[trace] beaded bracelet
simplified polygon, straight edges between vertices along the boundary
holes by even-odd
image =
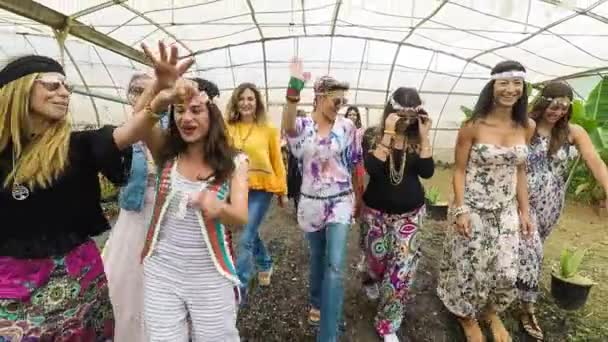
[[[457,217],[464,214],[469,213],[469,209],[468,207],[463,205],[463,206],[456,207],[452,209],[452,214],[455,216],[453,217]]]

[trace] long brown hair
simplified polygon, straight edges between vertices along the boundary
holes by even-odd
[[[247,82],[240,84],[233,92],[227,105],[226,110],[226,118],[228,123],[232,124],[238,122],[242,120],[241,115],[239,111],[238,105],[240,97],[244,91],[248,89],[253,92],[256,100],[255,121],[257,123],[265,123],[267,119],[266,109],[260,92],[257,88],[255,84]]]
[[[235,169],[234,160],[237,152],[229,143],[226,131],[226,127],[220,109],[213,103],[210,100],[207,105],[209,120],[209,128],[207,133],[199,143],[203,145],[203,159],[209,166],[213,170],[216,183],[220,183],[230,178]],[[168,161],[173,159],[186,150],[188,145],[181,137],[175,121],[175,109],[172,105],[169,112],[169,126],[167,134],[166,144],[163,148],[164,153],[160,156],[159,165],[163,165]]]
[[[547,83],[533,104],[532,109],[529,116],[538,123],[543,117],[547,109],[551,104],[554,99],[567,97],[571,102],[573,99],[573,92],[571,87],[566,83],[557,81]],[[550,157],[557,152],[561,146],[562,146],[567,142],[569,133],[569,121],[572,114],[572,106],[570,105],[566,114],[556,122],[551,131],[551,135],[548,153]]]

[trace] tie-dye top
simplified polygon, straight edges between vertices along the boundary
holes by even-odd
[[[356,141],[356,128],[350,120],[341,117],[337,117],[329,135],[324,138],[317,137],[317,125],[310,117],[297,117],[296,122],[296,133],[288,138],[289,147],[294,156],[300,161],[302,179],[301,192],[303,199],[307,197],[316,201],[337,202],[343,197],[345,201],[352,203],[352,199],[347,194],[353,191],[352,184],[352,174],[356,164],[360,162],[362,158],[361,144]],[[352,210],[352,204],[348,206],[334,205],[325,208],[326,211],[343,210]],[[319,217],[350,217],[349,215],[333,213],[320,213]],[[301,227],[306,230],[311,229],[306,222],[300,222]]]
[[[321,139],[317,135],[317,125],[310,117],[297,117],[296,122],[296,134],[288,137],[290,148],[295,157],[301,161],[303,180],[301,190],[303,194],[319,197],[328,197],[352,190],[352,172],[355,165],[361,161],[362,155],[360,144],[357,144],[356,133],[356,128],[351,121],[341,117],[337,117],[331,131],[327,137]]]

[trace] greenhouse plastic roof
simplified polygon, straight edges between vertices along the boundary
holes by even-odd
[[[68,27],[64,59],[69,80],[78,87],[72,102],[73,118],[77,124],[121,123],[130,109],[119,102],[125,98],[125,87],[135,70],[147,70],[139,43],[155,44],[160,39],[177,44],[183,53],[196,57],[193,74],[215,81],[222,91],[221,101],[227,101],[232,89],[242,82],[255,82],[266,96],[273,119],[277,121],[284,98],[289,59],[295,54],[304,60],[305,68],[315,77],[328,74],[350,83],[349,102],[363,107],[367,124],[375,124],[388,93],[401,85],[417,87],[439,131],[453,131],[463,118],[460,105],[472,106],[480,90],[488,80],[490,68],[501,60],[514,59],[526,65],[529,82],[540,82],[557,78],[568,79],[580,97],[585,97],[603,73],[608,72],[608,1],[572,0],[452,0],[448,1],[426,0],[173,0],[88,1],[56,0],[37,1],[17,0],[1,0],[0,5],[0,65],[16,56],[29,53],[42,54],[61,59],[60,49],[56,39]],[[312,100],[311,88],[303,92],[304,102]]]

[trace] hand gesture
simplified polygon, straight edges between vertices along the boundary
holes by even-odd
[[[171,44],[168,55],[166,46],[163,41],[159,41],[158,46],[159,52],[158,56],[151,52],[146,44],[142,42],[142,48],[147,57],[151,60],[156,77],[155,84],[158,90],[161,90],[174,87],[176,80],[188,70],[194,61],[192,58],[188,58],[178,63],[178,51],[177,46]]]
[[[385,120],[385,124],[384,127],[385,131],[388,131],[395,132],[395,126],[397,122],[400,118],[396,113],[390,113]]]
[[[217,192],[209,190],[203,190],[203,191],[196,193],[191,199],[190,203],[198,207],[202,210],[203,214],[206,218],[213,219],[218,218],[223,210],[227,204],[225,200],[221,200],[217,198]]]
[[[522,237],[527,240],[531,238],[533,234],[534,228],[533,224],[532,224],[529,216],[527,213],[525,214],[520,213],[520,226]]]
[[[429,133],[432,126],[432,121],[430,117],[428,115],[424,114],[420,114],[418,117],[418,121],[419,125],[418,124],[419,131],[419,135],[420,137],[424,137],[428,136]]]
[[[471,232],[470,218],[469,213],[462,213],[456,217],[455,228],[457,232],[463,236],[468,239],[470,239],[472,235]]]
[[[176,104],[188,104],[196,95],[206,96],[206,94],[199,92],[197,84],[193,81],[182,78],[178,79],[173,87],[165,89],[158,93],[152,101],[151,100],[150,106],[155,113],[161,112],[167,109],[169,105]]]
[[[289,65],[290,72],[290,76],[297,78],[303,81],[309,81],[311,76],[309,72],[304,72],[303,69],[303,64],[302,60],[296,57],[293,57]]]

